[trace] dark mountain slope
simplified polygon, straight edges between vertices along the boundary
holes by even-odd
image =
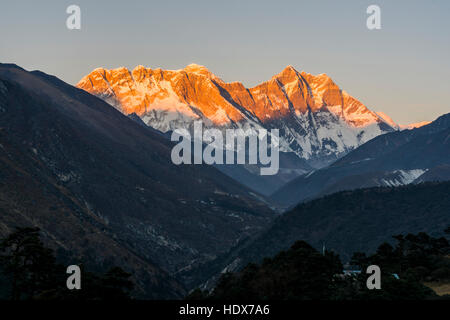
[[[429,167],[441,163],[446,163],[450,161],[450,148],[438,148],[438,146],[449,145],[448,137],[450,125],[450,113],[441,116],[431,123],[422,127],[410,130],[399,131],[379,136],[371,140],[331,165],[333,167],[339,167],[368,159],[376,159],[375,163],[369,162],[375,165],[380,169],[389,169],[401,167],[410,168],[416,168],[420,166]]]
[[[252,240],[237,247],[228,254],[221,257],[202,270],[202,274],[211,278],[225,268],[232,271],[240,268],[251,262],[259,262],[265,257],[271,257],[282,250],[286,250],[298,240],[306,241],[321,251],[324,244],[327,250],[331,250],[341,255],[342,262],[348,262],[353,252],[373,252],[381,243],[392,240],[393,235],[409,233],[425,232],[433,236],[441,236],[444,229],[450,225],[450,182],[433,183],[429,182],[424,184],[403,186],[394,188],[381,187],[339,192],[325,197],[301,204],[276,219],[270,227]]]
[[[250,189],[265,196],[269,196],[284,185],[300,175],[313,169],[305,160],[298,158],[293,152],[279,152],[279,172],[275,175],[260,175],[260,168],[265,166],[259,165],[249,165],[229,164],[215,165],[216,168],[225,174],[239,182]]]
[[[388,133],[374,138],[326,168],[298,177],[281,188],[272,195],[273,200],[286,205],[293,205],[300,202],[337,191],[376,186],[390,186],[401,185],[413,182],[428,170],[435,172],[433,180],[437,179],[436,174],[441,171],[433,169],[450,164],[450,113],[440,117],[429,125],[420,128],[398,132]],[[442,177],[437,180],[445,180],[445,172]],[[429,181],[425,175],[423,181]]]
[[[286,248],[293,243],[292,239],[303,239],[319,249],[324,242],[327,247],[348,258],[350,254],[356,251],[368,252],[375,249],[381,242],[389,240],[390,235],[405,233],[415,233],[423,231],[433,235],[445,229],[450,223],[450,182],[403,186],[395,188],[372,188],[341,192],[302,204],[277,219],[272,227],[261,237],[256,246],[262,248],[270,243],[270,251],[280,246]]]
[[[429,170],[414,181],[414,183],[419,183],[429,181],[450,181],[450,165],[443,164],[445,165],[440,165],[433,168]]]
[[[8,148],[8,155],[0,151],[0,237],[3,238],[13,231],[15,226],[37,226],[42,230],[45,242],[57,251],[57,258],[61,263],[83,265],[90,270],[104,270],[114,265],[120,266],[126,270],[133,273],[133,278],[137,285],[136,296],[154,299],[179,298],[185,294],[184,287],[151,261],[138,255],[121,241],[114,237],[114,233],[108,229],[100,218],[90,211],[63,186],[57,180],[45,175],[41,175],[32,169],[23,169],[15,162],[24,160],[22,155],[2,142],[2,150]],[[39,163],[35,162],[30,165],[38,167]],[[11,160],[13,153],[15,160]]]
[[[61,207],[69,206],[82,231],[87,221],[96,221],[94,234],[99,232],[146,261],[152,260],[170,273],[210,259],[226,251],[240,240],[253,234],[267,224],[273,215],[271,210],[244,187],[212,167],[195,165],[173,166],[170,157],[171,148],[166,138],[140,125],[123,115],[106,103],[82,90],[72,87],[54,77],[38,72],[30,73],[14,65],[0,65],[0,152],[2,159],[2,206],[1,229],[3,234],[18,222],[44,226],[44,232],[55,245],[64,246],[70,242],[76,247],[91,251],[99,262],[114,257],[103,248],[84,245],[85,237],[73,235]],[[53,208],[51,212],[37,210],[44,203]],[[13,206],[18,206],[21,218],[16,221]],[[33,189],[26,189],[20,185],[17,176],[24,176],[23,185]],[[29,199],[30,205],[23,203],[15,199]],[[50,192],[59,202],[47,196]]]

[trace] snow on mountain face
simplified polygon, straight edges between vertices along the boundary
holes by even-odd
[[[147,125],[164,132],[180,128],[192,129],[193,121],[201,119],[207,127],[226,128],[280,129],[280,150],[293,152],[317,166],[322,166],[343,155],[367,141],[379,135],[397,129],[381,117],[367,108],[360,102],[341,89],[324,73],[316,76],[303,72],[298,72],[290,65],[269,80],[251,88],[246,88],[239,82],[226,83],[202,66],[191,64],[183,69],[173,70],[151,69],[139,66],[131,71],[123,67],[111,70],[100,68],[96,69],[82,79],[77,86],[103,99],[125,114],[136,113]]]
[[[397,130],[408,130],[421,127],[427,125],[431,123],[431,121],[425,121],[414,123],[413,123],[406,125],[398,124],[394,122],[392,118],[389,117],[389,116],[382,112],[376,112],[376,113],[382,120],[393,128]]]
[[[422,127],[423,126],[427,125],[431,123],[431,121],[423,121],[421,122],[413,123],[406,125],[399,125],[400,130],[409,130]]]
[[[396,123],[395,123],[393,119],[383,112],[378,111],[378,112],[375,113],[385,122],[392,127],[396,129],[399,129],[399,125]]]
[[[396,170],[386,175],[388,176],[380,180],[378,184],[376,185],[383,186],[397,186],[409,184],[411,183],[427,171],[429,169],[413,169],[411,170]]]

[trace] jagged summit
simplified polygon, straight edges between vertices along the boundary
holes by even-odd
[[[291,74],[298,74],[298,71],[291,65],[289,65],[285,67],[278,75]]]
[[[325,159],[332,160],[380,134],[398,129],[343,90],[325,73],[317,75],[297,71],[291,64],[270,79],[251,88],[247,88],[240,82],[226,83],[204,66],[193,63],[179,70],[154,69],[137,66],[131,71],[123,67],[110,70],[96,69],[82,79],[77,86],[104,99],[125,114],[136,113],[146,124],[164,132],[182,127],[189,128],[194,120],[201,119],[211,126],[221,128],[234,127],[275,128],[280,130],[282,151],[294,151],[299,157],[307,159]]]

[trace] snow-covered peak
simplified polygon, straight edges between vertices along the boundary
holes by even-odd
[[[375,113],[386,123],[397,130],[407,130],[421,127],[427,125],[431,123],[431,121],[425,121],[414,123],[408,124],[406,125],[398,124],[390,117],[383,112],[379,111]]]
[[[82,79],[77,86],[100,97],[125,114],[136,113],[148,125],[162,131],[167,131],[182,127],[190,128],[194,120],[203,119],[207,125],[222,129],[230,127],[280,129],[280,142],[283,150],[295,152],[298,156],[307,159],[327,159],[325,162],[342,155],[380,134],[396,129],[387,119],[369,110],[366,106],[343,90],[325,73],[314,75],[304,72],[298,72],[293,66],[289,65],[271,79],[251,88],[245,88],[240,82],[226,83],[217,77],[204,66],[196,64],[191,64],[179,70],[150,69],[140,65],[130,71],[123,67],[111,70],[103,69],[96,69]]]
[[[423,121],[421,122],[413,123],[406,125],[399,125],[401,131],[402,130],[408,130],[418,128],[427,125],[431,123],[431,121]]]
[[[376,112],[375,112],[383,121],[392,127],[396,129],[399,129],[399,125],[393,121],[393,119],[383,112],[379,111],[378,111]]]
[[[188,73],[192,73],[204,75],[211,75],[211,72],[204,66],[193,63],[192,63],[188,65],[183,69],[183,70],[187,72]]]

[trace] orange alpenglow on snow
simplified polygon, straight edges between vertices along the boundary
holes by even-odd
[[[123,67],[110,70],[98,68],[93,71],[82,79],[76,86],[101,97],[125,114],[135,113],[140,116],[152,110],[161,110],[180,113],[188,117],[198,118],[202,116],[208,119],[218,126],[240,121],[249,114],[264,122],[283,117],[293,111],[304,114],[309,108],[313,112],[326,106],[354,126],[363,126],[378,119],[377,115],[370,111],[361,103],[343,91],[324,73],[316,76],[303,72],[298,72],[291,66],[287,66],[284,70],[267,81],[247,90],[240,82],[226,83],[203,66],[192,64],[180,70],[172,70],[152,69],[138,66],[131,71]]]
[[[121,68],[109,70],[101,68],[96,69],[82,79],[77,86],[101,98],[126,115],[136,113],[144,123],[162,132],[166,132],[182,128],[190,130],[195,120],[202,120],[205,126],[221,129],[231,128],[254,129],[280,129],[280,151],[291,152],[317,166],[321,166],[334,160],[380,134],[402,129],[385,115],[385,117],[369,110],[366,106],[343,90],[325,74],[313,75],[295,70],[292,66],[288,66],[269,80],[251,88],[247,88],[240,82],[225,82],[211,72],[206,67],[195,64],[191,64],[182,69],[174,70],[150,69],[139,65],[131,71],[125,68]]]

